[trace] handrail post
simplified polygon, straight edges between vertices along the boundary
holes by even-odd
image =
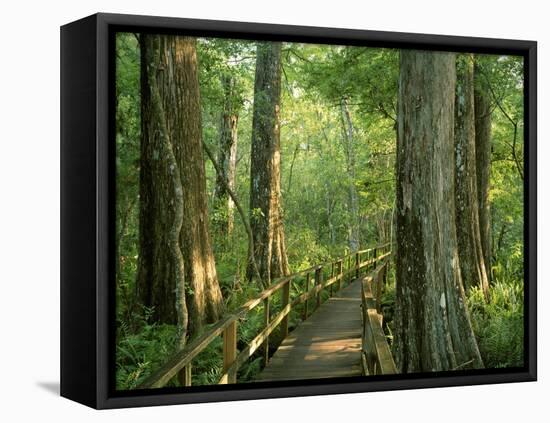
[[[182,369],[178,374],[178,379],[181,386],[187,387],[192,385],[192,366],[190,362],[189,364]]]
[[[352,254],[348,255],[348,264],[347,268],[348,272],[348,285],[351,284],[352,280],[352,260],[351,255]]]
[[[359,278],[360,264],[360,254],[361,253],[357,252],[355,254],[355,268],[356,272],[355,273],[356,279]]]
[[[382,289],[383,273],[385,270],[386,263],[385,265],[384,263],[384,267],[378,271],[376,279],[376,309],[379,314],[381,313],[381,297]]]
[[[334,271],[335,269],[334,262],[331,263],[331,268],[330,279],[332,279],[333,278],[335,273]],[[333,282],[331,282],[329,289],[330,294],[329,294],[331,298],[333,295]]]
[[[315,269],[315,285],[318,286],[322,285],[322,266],[319,266],[319,267]],[[316,308],[320,307],[321,301],[321,297],[322,289],[319,289],[316,296],[317,300]]]
[[[237,321],[235,320],[228,325],[224,330],[223,335],[223,371],[226,372],[231,366],[235,360],[237,353]],[[236,369],[235,371],[229,372],[227,376],[227,383],[236,383]]]
[[[337,291],[340,291],[342,287],[343,271],[342,272],[343,266],[343,260],[341,259],[339,259],[337,263],[338,275],[338,280]]]
[[[270,304],[269,297],[267,297],[264,301],[264,323],[266,328],[269,325],[270,321]],[[267,365],[269,358],[269,335],[267,335],[263,345],[264,351],[264,366]]]
[[[305,321],[308,317],[308,306],[309,298],[306,293],[305,305],[304,303],[303,321],[304,319]],[[308,293],[310,288],[310,279],[311,274],[308,272],[306,276],[306,279],[305,292]]]
[[[281,289],[281,305],[283,309],[290,303],[290,283],[291,279],[289,279],[284,285]],[[281,340],[283,340],[288,334],[289,313],[281,320]]]
[[[377,248],[374,248],[373,253],[373,270],[376,269],[377,265],[378,257],[377,252]]]

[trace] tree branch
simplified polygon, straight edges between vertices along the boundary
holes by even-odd
[[[517,140],[517,136],[518,124],[509,114],[504,108],[501,102],[502,99],[497,96],[493,88],[488,76],[480,66],[478,69],[485,79],[490,92],[494,100],[496,105],[509,122],[512,124],[514,132],[512,146],[512,155],[514,159],[518,173],[523,181],[524,177],[523,169],[517,156],[516,148]]]
[[[239,213],[248,238],[249,248],[249,260],[252,265],[256,277],[264,286],[265,284],[261,277],[254,255],[254,243],[252,230],[238,199],[233,191],[230,187],[228,182],[219,166],[206,142],[203,141],[203,147],[207,155],[214,167],[219,179],[224,185],[225,189],[233,201]]]

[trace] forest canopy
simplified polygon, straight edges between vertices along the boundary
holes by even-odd
[[[519,367],[523,365],[524,216],[523,59],[515,56],[428,52],[382,48],[126,33],[116,35],[116,383],[117,389],[134,389],[178,351],[281,278],[375,245],[391,244],[392,260],[382,298],[383,330],[400,373],[477,368]],[[223,339],[217,338],[193,360],[192,385],[217,384],[223,369]],[[254,381],[281,340],[272,335],[267,353],[260,349],[240,367],[237,383]],[[264,326],[264,310],[260,309],[240,321],[236,347],[242,351]],[[300,310],[289,313],[289,331],[300,325]],[[304,289],[304,281],[290,286],[291,294]],[[274,301],[272,314],[285,306]],[[183,382],[176,377],[169,383],[177,387]]]

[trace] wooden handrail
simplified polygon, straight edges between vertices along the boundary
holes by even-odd
[[[363,372],[365,375],[386,374],[395,374],[397,371],[392,355],[383,330],[383,317],[380,311],[382,285],[386,276],[389,263],[386,259],[391,253],[387,252],[381,256],[382,264],[378,266],[368,275],[362,281],[362,318],[363,322],[362,345],[362,362]]]
[[[290,312],[294,306],[304,303],[304,321],[308,316],[309,300],[316,298],[318,307],[322,301],[321,293],[326,288],[338,284],[337,289],[341,288],[347,280],[349,282],[364,269],[387,257],[391,253],[387,252],[379,256],[361,261],[361,256],[372,251],[382,252],[391,244],[387,243],[348,254],[334,261],[326,262],[278,279],[272,285],[261,292],[257,297],[250,300],[233,312],[226,315],[212,326],[204,333],[192,341],[183,349],[171,356],[166,363],[150,375],[139,385],[138,389],[156,388],[164,386],[174,377],[180,374],[180,380],[188,387],[191,383],[191,362],[200,353],[218,336],[223,335],[224,340],[223,359],[223,373],[219,383],[236,383],[237,371],[256,350],[263,345],[266,350],[264,358],[266,362],[268,358],[269,336],[277,327],[281,327],[283,338],[288,332],[288,323]],[[264,303],[264,328],[242,351],[237,352],[236,345],[238,321],[246,316],[249,311]],[[305,291],[292,300],[290,297],[291,283],[295,278],[306,276]],[[272,319],[269,315],[269,303],[272,296],[280,290],[282,310]],[[323,271],[329,265],[338,270],[327,279],[323,281]],[[311,273],[315,274],[314,283],[310,288]],[[347,260],[348,265],[344,272],[343,265]]]
[[[201,336],[197,338],[189,344],[183,349],[177,352],[162,366],[148,377],[138,388],[155,388],[164,386],[174,376],[188,364],[219,335],[223,332],[225,328],[238,319],[238,315],[230,314],[220,320],[205,333]]]
[[[241,365],[245,363],[248,358],[253,355],[255,351],[259,348],[277,326],[287,317],[291,310],[291,305],[287,304],[267,326],[247,345],[247,347],[240,352],[232,364],[223,374],[220,381],[220,384],[225,383],[229,383],[228,381],[236,377],[237,372]]]
[[[357,251],[357,252],[348,253],[348,254],[336,260],[342,260],[343,261],[349,257],[353,257],[357,254],[364,254],[371,251],[378,250],[382,250],[390,245],[390,242],[371,247],[367,249]],[[335,262],[335,261],[327,261],[322,263],[318,264],[297,272],[288,277],[295,278],[293,277],[302,276],[306,274],[313,272],[316,268],[324,267]]]

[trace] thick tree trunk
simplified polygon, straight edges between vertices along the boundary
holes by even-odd
[[[137,286],[142,303],[146,306],[153,308],[155,320],[178,324],[181,347],[185,344],[188,325],[188,312],[185,291],[184,259],[179,244],[179,236],[183,220],[183,196],[180,173],[174,152],[172,135],[168,129],[168,120],[159,87],[159,76],[162,71],[159,58],[162,52],[159,37],[141,36],[141,80],[142,102],[141,108],[142,120],[140,191],[140,249]]]
[[[138,288],[142,302],[146,307],[154,307],[154,316],[158,322],[175,323],[183,301],[187,300],[189,316],[189,334],[196,334],[205,322],[213,322],[219,318],[223,305],[221,293],[218,283],[208,230],[205,172],[202,150],[200,106],[195,39],[186,37],[142,35],[142,144],[140,192],[140,254],[138,274]],[[174,256],[172,235],[175,212],[181,206],[182,210],[181,227],[177,234],[179,246],[184,262],[185,296],[176,284],[178,270],[169,257]],[[166,140],[170,142],[175,161],[164,160],[163,152],[168,151]],[[179,179],[181,196],[176,195],[177,187],[175,179]],[[158,105],[154,102],[157,94],[159,98]]]
[[[492,273],[491,271],[492,255],[491,240],[492,236],[491,231],[491,212],[489,198],[491,166],[491,106],[490,95],[485,78],[475,69],[479,67],[474,64],[474,98],[475,120],[475,140],[478,202],[481,243],[486,271],[487,277],[490,283]]]
[[[454,90],[456,79],[454,54],[402,50],[400,64],[397,162],[396,235],[397,246],[396,259],[396,305],[394,353],[397,365],[401,372],[408,373],[483,367],[466,306],[457,249],[454,197],[454,185],[453,146]]]
[[[218,157],[218,164],[223,173],[223,177],[233,192],[235,191],[235,182],[237,155],[238,121],[238,115],[234,103],[234,78],[224,75],[222,78],[222,83],[224,90],[224,103],[220,127],[220,141]],[[228,235],[232,232],[234,224],[234,203],[231,197],[228,193],[224,181],[221,179],[222,175],[218,175],[216,180],[215,193],[215,197],[216,207],[220,207],[224,212],[225,217],[219,226],[221,232]]]
[[[480,286],[487,300],[489,298],[488,281],[481,242],[479,218],[477,183],[475,132],[473,59],[471,55],[460,55],[457,60],[457,76],[455,106],[455,195],[456,217],[458,249],[462,279],[465,289],[475,286]]]
[[[289,273],[285,242],[281,200],[280,173],[280,125],[279,121],[281,82],[281,43],[259,43],[257,47],[257,57],[254,94],[253,127],[251,153],[251,182],[250,201],[251,225],[254,236],[254,253],[264,285],[269,285],[273,279]],[[250,278],[254,275],[249,264],[248,274]]]
[[[344,149],[346,157],[346,168],[348,176],[348,201],[349,227],[348,231],[349,245],[352,252],[357,251],[360,245],[359,213],[358,196],[357,189],[355,185],[356,167],[355,147],[354,142],[353,125],[349,109],[346,98],[341,98],[341,105],[342,122],[344,138]]]

